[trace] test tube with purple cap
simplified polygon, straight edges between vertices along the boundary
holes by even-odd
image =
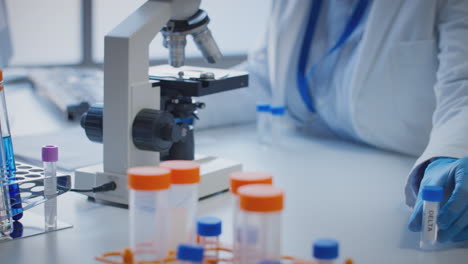
[[[42,149],[42,158],[44,170],[44,176],[46,177],[44,180],[44,194],[47,199],[44,205],[45,225],[45,230],[48,231],[55,230],[57,226],[57,202],[56,198],[48,198],[55,195],[57,191],[56,165],[56,163],[58,160],[58,147],[54,146],[44,146]]]

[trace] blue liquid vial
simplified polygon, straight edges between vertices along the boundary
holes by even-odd
[[[3,137],[2,139],[5,149],[6,166],[9,177],[11,182],[16,181],[16,167],[15,163],[13,147],[12,143],[11,136]],[[9,191],[11,204],[13,209],[22,209],[20,191],[18,184],[14,184],[9,186]],[[12,217],[15,220],[19,220],[23,217],[23,212]]]
[[[4,150],[5,160],[6,164],[0,164],[6,167],[8,179],[9,179],[10,183],[16,181],[16,170],[14,154],[10,131],[9,124],[4,88],[3,83],[3,75],[0,70],[0,126],[1,132],[2,142],[4,146]],[[18,184],[13,185],[9,185],[9,192],[12,209],[22,209],[20,191]],[[14,220],[18,220],[22,218],[22,212],[12,217]]]

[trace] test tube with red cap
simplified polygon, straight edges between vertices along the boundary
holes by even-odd
[[[129,221],[130,239],[131,248],[134,254],[134,262],[149,261],[161,263],[168,256],[169,250],[168,244],[170,223],[171,219],[169,213],[170,170],[156,167],[134,167],[127,171],[129,191],[129,211],[130,217]]]
[[[197,218],[196,220],[198,201],[198,187],[200,180],[200,165],[194,161],[182,160],[172,160],[170,161],[165,161],[160,163],[160,167],[169,169],[171,172],[171,189],[169,193],[170,197],[169,201],[171,209],[171,240],[170,245],[171,249],[176,249],[179,244],[185,243],[196,244],[196,226]]]
[[[42,149],[42,157],[44,172],[45,179],[44,180],[44,194],[47,200],[44,204],[45,224],[45,230],[50,231],[57,229],[57,198],[49,198],[56,195],[57,189],[56,167],[56,163],[58,160],[58,147],[54,146],[43,146]]]
[[[237,264],[256,263],[263,261],[280,261],[281,257],[281,218],[283,207],[284,194],[282,190],[271,185],[261,184],[242,186],[238,191],[239,197],[239,215],[236,220],[235,227],[237,231],[236,237],[234,242],[233,263]]]

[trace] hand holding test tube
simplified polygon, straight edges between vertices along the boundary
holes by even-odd
[[[438,228],[437,219],[439,212],[440,202],[442,202],[444,197],[444,191],[442,187],[438,186],[424,186],[422,192],[423,206],[422,227],[420,244],[420,248],[425,250],[432,249],[436,246],[437,242]]]

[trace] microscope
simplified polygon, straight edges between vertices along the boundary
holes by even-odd
[[[222,55],[208,27],[209,19],[207,13],[199,8],[201,0],[148,0],[105,37],[104,74],[104,104],[92,106],[82,118],[81,124],[90,140],[96,142],[103,143],[103,164],[78,169],[75,173],[75,188],[87,188],[113,181],[117,186],[117,190],[100,193],[85,193],[91,198],[123,204],[128,204],[126,169],[137,166],[157,166],[161,160],[195,160],[201,164],[200,198],[228,189],[230,173],[243,169],[240,163],[216,157],[195,155],[193,123],[197,116],[197,111],[206,107],[204,103],[195,101],[195,98],[248,86],[248,76],[246,72],[184,66],[186,38],[190,34],[206,61],[213,64],[219,61]],[[163,46],[169,50],[169,65],[149,67],[149,45],[159,31],[163,36]]]

